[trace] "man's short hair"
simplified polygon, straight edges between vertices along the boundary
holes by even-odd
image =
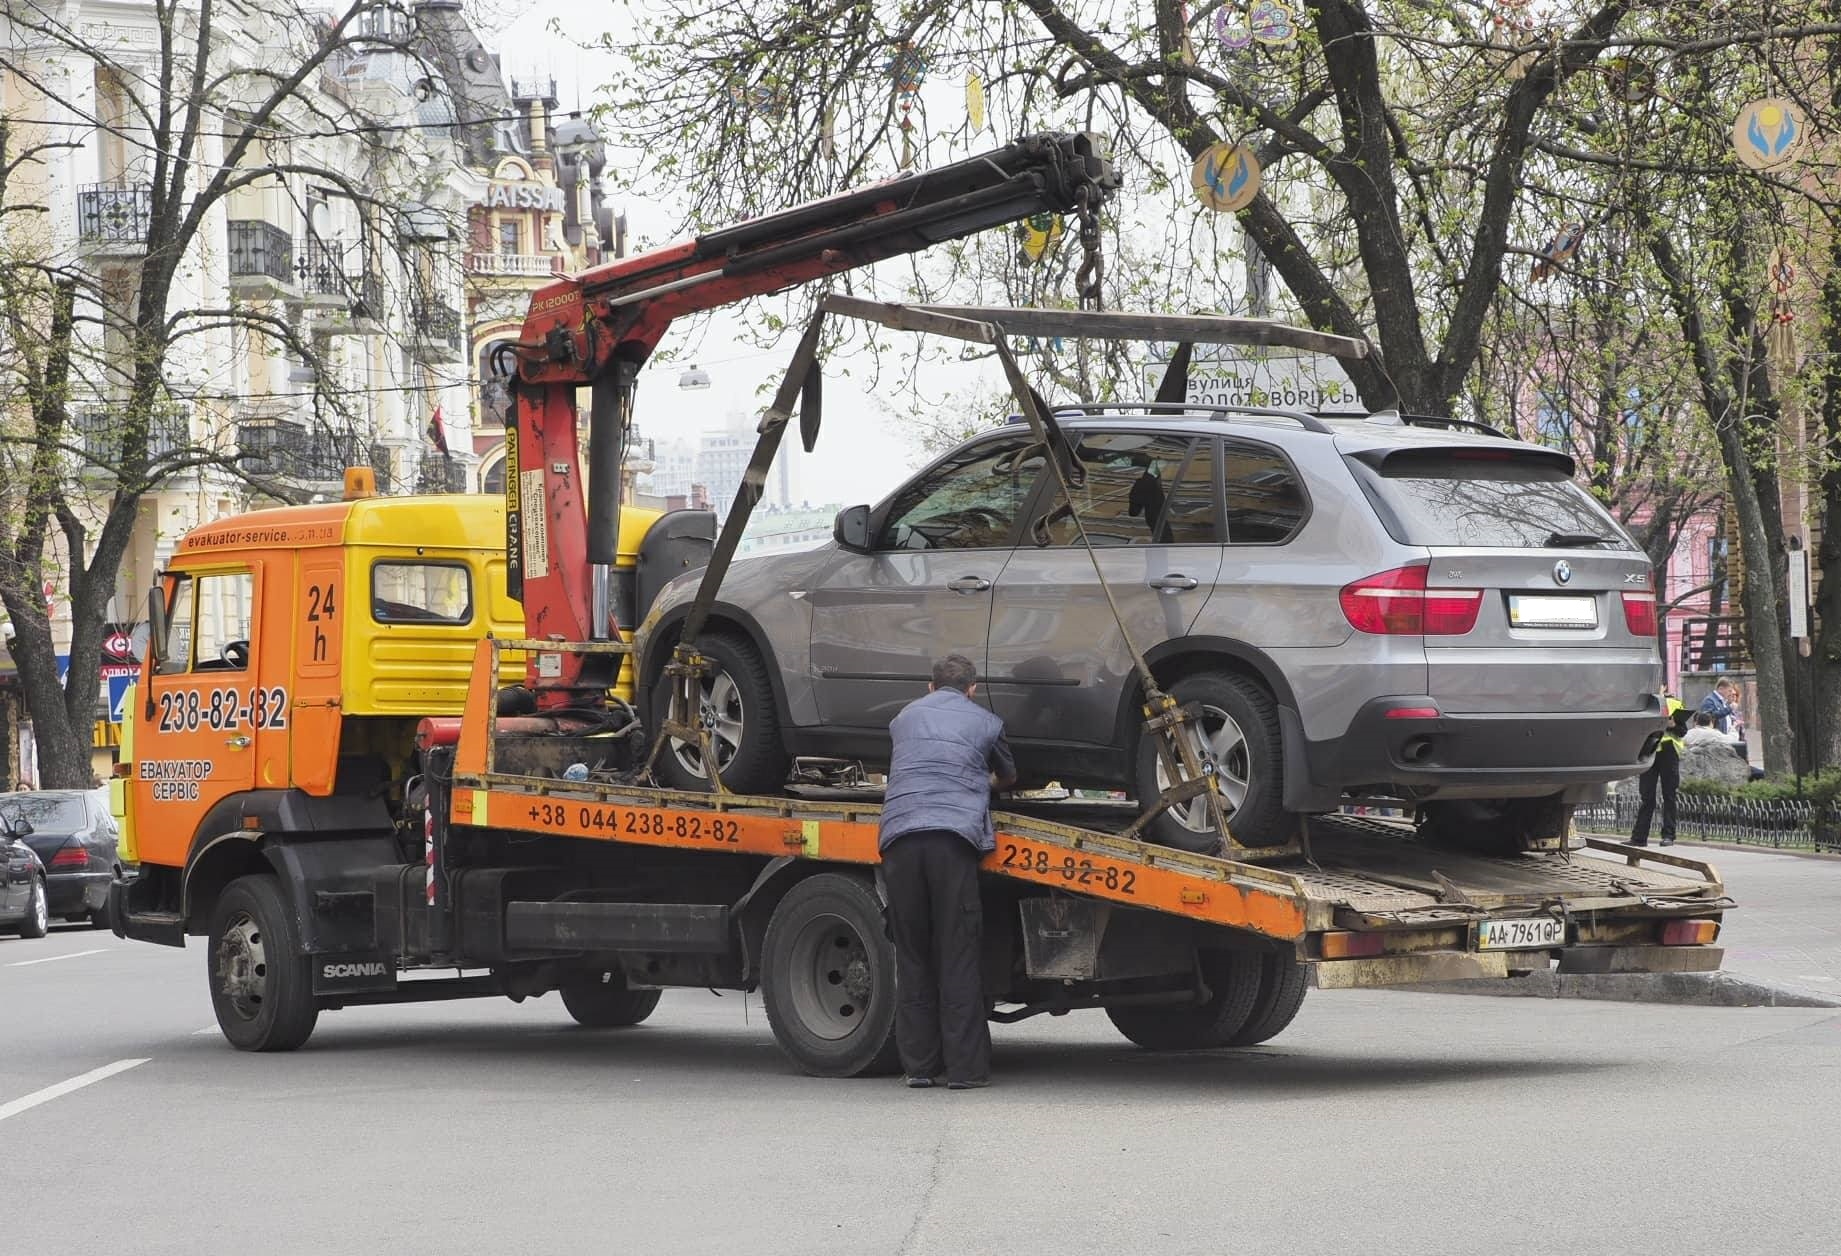
[[[1697,726],[1702,727],[1711,727],[1714,723],[1714,719],[1710,712],[1700,711],[1695,714],[1694,721]]]
[[[1739,686],[1736,681],[1728,678],[1722,678],[1716,684],[1715,688],[1719,690],[1730,690],[1735,692],[1739,690]]]
[[[976,679],[976,667],[970,660],[962,655],[952,654],[938,660],[932,665],[931,674],[932,683],[936,689],[950,688],[965,692],[972,686]]]

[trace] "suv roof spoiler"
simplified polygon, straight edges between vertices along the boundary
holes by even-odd
[[[1492,426],[1476,421],[1438,415],[1405,414],[1393,409],[1375,411],[1368,416],[1366,421],[1381,424],[1471,431],[1504,439],[1516,439],[1512,435]]]

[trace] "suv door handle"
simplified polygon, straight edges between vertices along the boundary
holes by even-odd
[[[1172,573],[1148,581],[1148,586],[1163,593],[1170,593],[1195,589],[1199,583],[1197,579],[1178,573]]]
[[[964,576],[947,582],[946,587],[954,592],[963,593],[983,592],[990,587],[990,581],[979,576]]]

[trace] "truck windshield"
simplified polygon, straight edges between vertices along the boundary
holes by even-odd
[[[1616,521],[1554,462],[1485,449],[1468,458],[1469,450],[1394,451],[1379,459],[1349,457],[1349,464],[1394,540],[1411,545],[1518,549],[1555,547],[1627,551],[1634,548]]]

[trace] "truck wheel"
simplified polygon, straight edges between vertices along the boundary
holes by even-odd
[[[789,761],[782,742],[771,681],[759,654],[749,642],[726,634],[702,638],[701,651],[713,664],[702,684],[698,717],[711,732],[719,772],[725,788],[736,793],[776,793],[786,783]],[[709,791],[712,785],[698,745],[673,738],[661,752],[656,763],[657,776],[665,787],[689,791]],[[669,708],[669,686],[661,682],[655,689],[653,724],[660,725]]]
[[[762,957],[762,985],[766,1014],[779,1045],[802,1071],[814,1076],[835,1077],[893,1073],[900,1066],[894,1035],[896,999],[894,948],[886,932],[881,902],[866,878],[826,872],[809,877],[793,887],[775,908],[765,935]]]
[[[1307,993],[1307,972],[1290,953],[1275,953],[1262,958],[1258,990],[1252,1009],[1243,1026],[1228,1039],[1226,1045],[1236,1047],[1251,1046],[1267,1041],[1285,1029],[1297,1015]]]
[[[655,989],[629,989],[620,969],[571,973],[558,988],[565,1008],[578,1024],[591,1028],[610,1028],[635,1026],[646,1020],[658,1005],[662,991]]]
[[[1197,748],[1215,764],[1230,832],[1241,845],[1263,847],[1283,844],[1292,835],[1289,818],[1282,808],[1281,747],[1276,707],[1271,695],[1255,680],[1230,672],[1203,672],[1180,678],[1168,690],[1179,704],[1198,703],[1202,711],[1201,732],[1205,744]],[[1157,817],[1149,828],[1150,840],[1179,849],[1211,852],[1219,836],[1210,822],[1204,798],[1175,806]],[[1141,804],[1147,804],[1170,784],[1151,736],[1140,736],[1136,793]]]
[[[26,913],[21,922],[19,929],[20,936],[25,939],[38,939],[47,936],[49,925],[47,895],[43,879],[34,876],[32,894]]]
[[[1206,1001],[1184,1005],[1124,1005],[1106,1008],[1108,1016],[1123,1035],[1138,1046],[1157,1051],[1197,1050],[1227,1046],[1241,1032],[1253,1010],[1261,987],[1261,956],[1256,952],[1233,950],[1200,950],[1197,956],[1201,976],[1209,991]]]
[[[250,1051],[286,1051],[300,1047],[310,1036],[319,1014],[312,995],[311,958],[302,952],[292,912],[275,877],[250,874],[232,881],[220,896],[212,914],[208,937],[208,969],[213,1007],[221,1030],[234,1047]]]

